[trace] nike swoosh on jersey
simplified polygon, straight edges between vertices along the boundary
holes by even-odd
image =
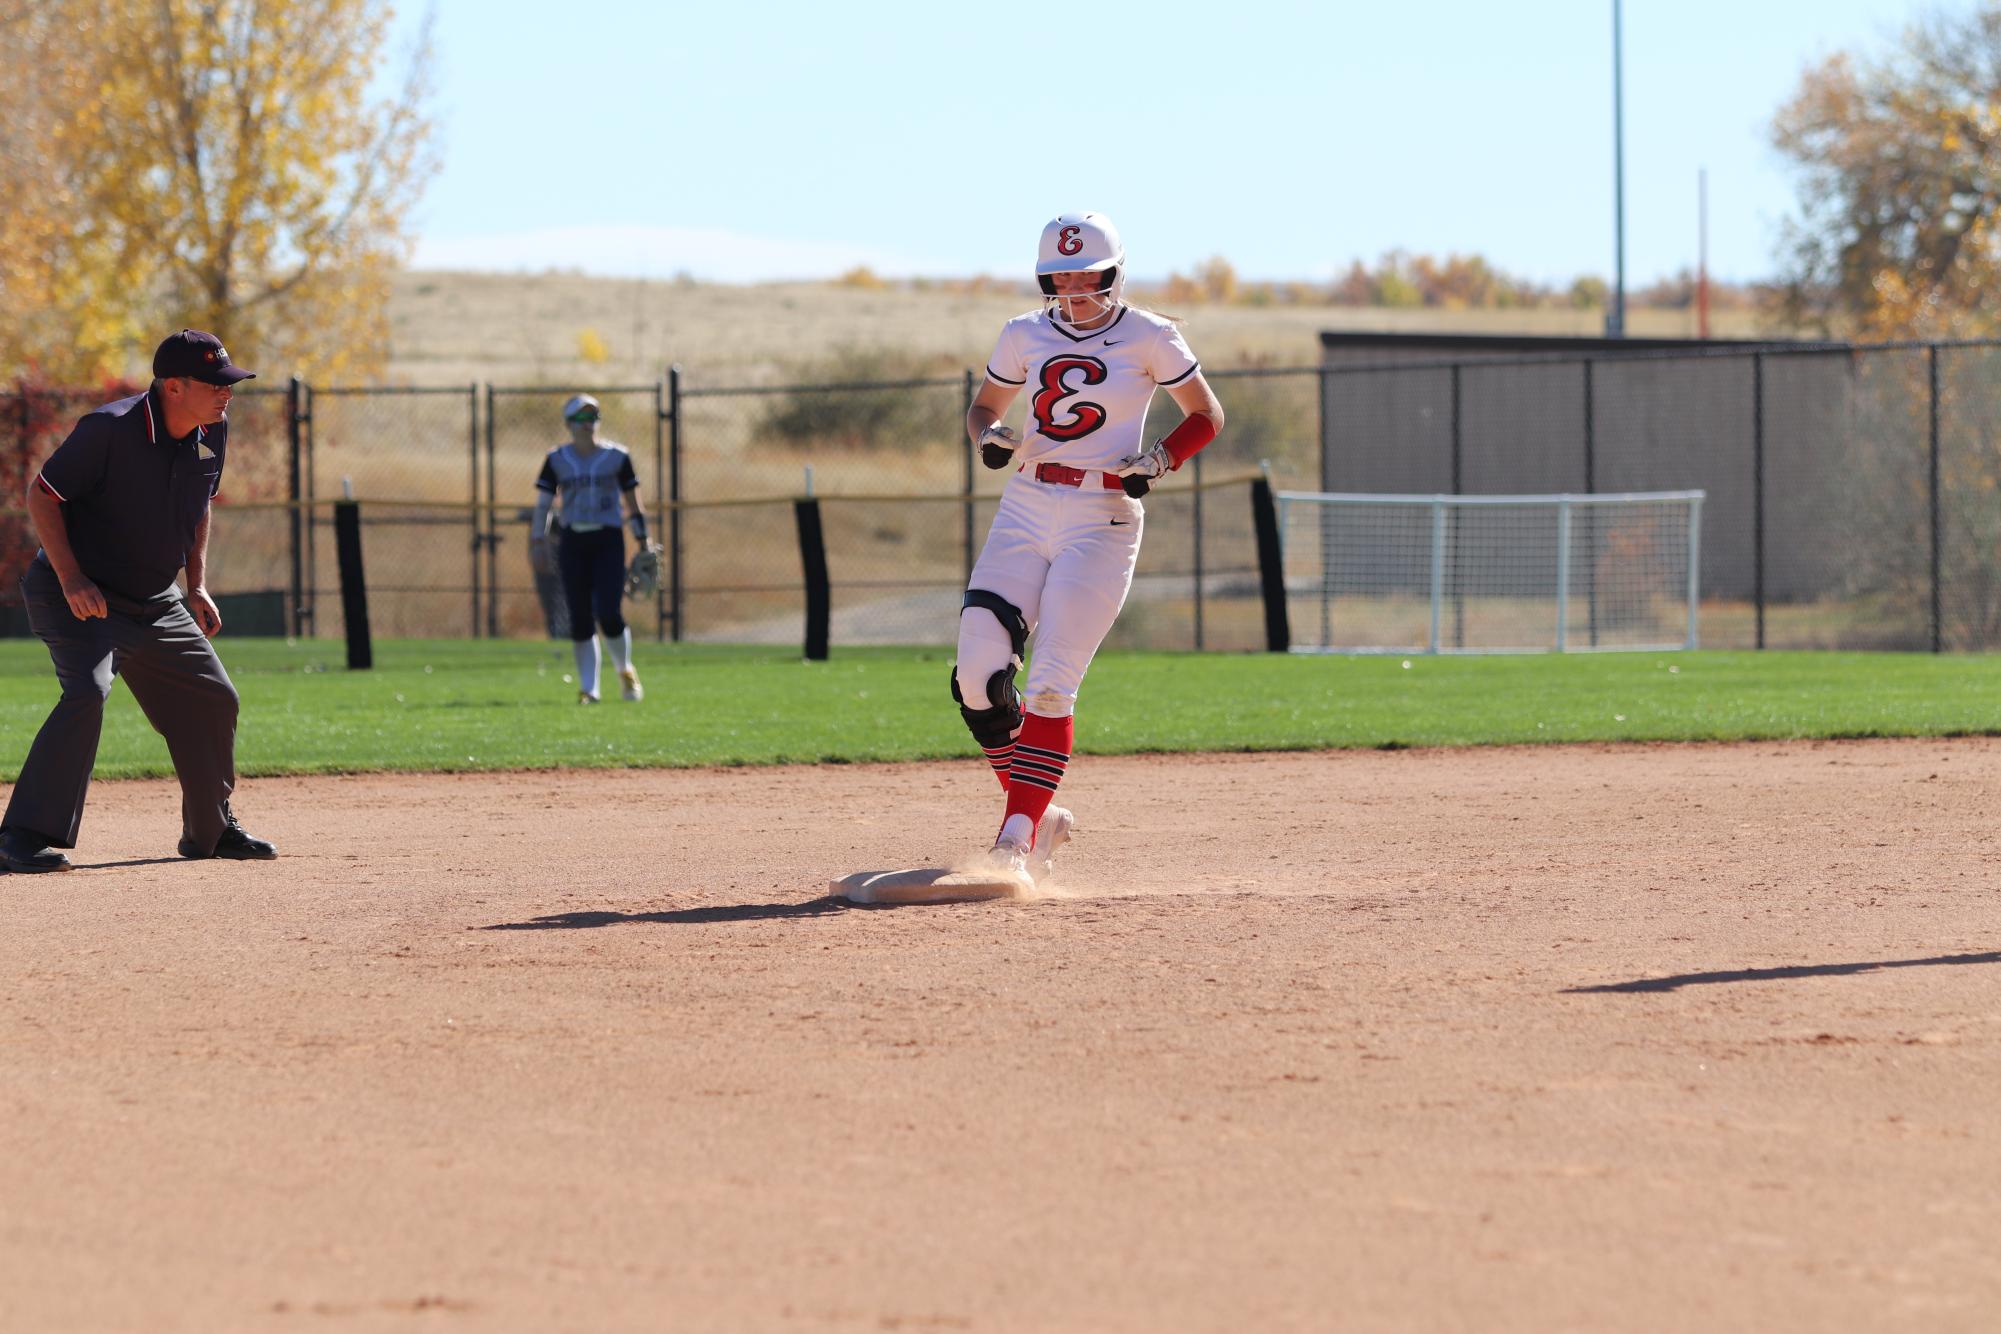
[[[1118,345],[1122,340],[1110,340],[1108,339],[1104,341],[1103,346],[1110,347]]]
[[[1109,520],[1110,526],[1129,526],[1129,521],[1115,519]]]

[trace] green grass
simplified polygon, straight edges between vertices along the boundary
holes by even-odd
[[[400,641],[378,643],[375,670],[350,674],[338,643],[222,639],[219,647],[243,698],[238,758],[244,774],[884,761],[974,754],[947,692],[948,650],[839,649],[830,663],[804,663],[788,650],[642,645],[638,659],[650,694],[643,703],[580,707],[562,677],[572,669],[567,646],[528,642]],[[1701,653],[1412,659],[1158,653],[1107,653],[1093,666],[1081,706],[1080,747],[1092,754],[1574,742],[2001,734],[2001,656],[1706,652]],[[57,691],[45,652],[36,641],[0,641],[0,772],[11,781]],[[121,687],[110,704],[97,772],[101,777],[169,774],[166,750]]]

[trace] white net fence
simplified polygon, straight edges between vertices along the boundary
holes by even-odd
[[[1280,491],[1276,497],[1293,647],[1304,652],[1507,652],[1683,649],[1696,647],[1701,490],[1618,494],[1507,496],[1347,494]]]

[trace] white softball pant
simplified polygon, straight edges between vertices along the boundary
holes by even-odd
[[[1031,472],[1018,472],[1008,481],[968,586],[997,594],[1018,608],[1031,631],[1030,658],[1023,690],[1026,711],[1049,717],[1072,715],[1085,672],[1116,619],[1130,590],[1143,530],[1144,506],[1119,490],[1102,489],[1094,472],[1083,486],[1072,487],[1036,482]],[[961,695],[967,708],[991,707],[985,687],[994,673],[1007,667],[1012,648],[1007,630],[987,609],[969,608],[962,612],[956,666]]]

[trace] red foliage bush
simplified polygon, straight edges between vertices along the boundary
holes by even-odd
[[[40,544],[25,512],[26,494],[42,462],[58,446],[81,416],[104,403],[140,392],[144,384],[112,379],[94,389],[57,386],[22,378],[0,395],[0,604],[19,604],[18,580]]]

